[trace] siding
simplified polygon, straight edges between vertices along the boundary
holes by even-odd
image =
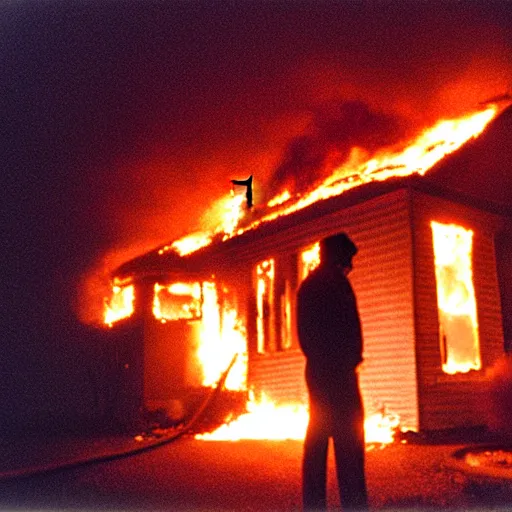
[[[496,241],[497,256],[498,278],[500,286],[503,320],[503,324],[505,343],[505,349],[512,353],[512,222],[508,220]]]
[[[272,354],[258,355],[255,359],[251,361],[248,378],[257,393],[263,392],[270,398],[279,403],[287,403],[294,402],[307,403],[307,391],[304,379],[305,360],[302,354],[298,349],[283,352],[279,352]]]
[[[413,202],[415,296],[415,318],[417,343],[418,385],[420,412],[420,429],[427,430],[482,425],[486,423],[485,413],[482,406],[489,367],[504,353],[504,348],[499,291],[495,261],[493,236],[499,221],[495,216],[438,198],[415,192]],[[446,375],[441,368],[435,275],[431,226],[431,220],[447,223],[455,223],[474,230],[473,245],[473,275],[477,306],[481,355],[483,368],[466,374]]]
[[[263,258],[285,252],[296,252],[328,235],[344,230],[353,238],[359,249],[350,278],[356,294],[363,328],[365,361],[360,373],[360,383],[367,413],[383,406],[400,416],[403,424],[413,429],[418,428],[418,416],[414,337],[412,282],[412,258],[409,207],[407,191],[401,190],[337,212],[314,222],[303,224],[278,235],[279,244],[265,240],[258,248]],[[250,356],[250,385],[276,399],[305,399],[303,355],[296,351]]]

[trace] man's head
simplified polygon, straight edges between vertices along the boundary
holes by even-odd
[[[358,250],[356,246],[346,233],[338,233],[338,234],[326,237],[320,243],[320,255],[322,264],[338,266],[349,271],[352,267],[352,259]]]

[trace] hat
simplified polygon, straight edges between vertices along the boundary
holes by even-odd
[[[320,242],[322,257],[323,260],[324,258],[341,262],[349,262],[358,250],[356,246],[346,233],[342,232],[325,238]]]

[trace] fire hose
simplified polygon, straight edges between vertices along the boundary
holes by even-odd
[[[47,473],[65,469],[69,469],[82,466],[119,459],[131,455],[147,451],[171,442],[188,433],[201,418],[209,406],[222,390],[229,373],[237,360],[238,354],[235,354],[227,368],[221,375],[216,385],[204,400],[200,406],[187,423],[177,430],[156,440],[150,440],[149,443],[144,445],[120,450],[114,453],[84,458],[66,462],[54,463],[50,463],[46,465],[5,472],[1,475],[1,481],[18,478],[23,478],[43,473]]]
[[[205,411],[215,398],[222,390],[225,384],[227,378],[238,357],[239,353],[236,353],[228,366],[221,376],[216,386],[213,388],[211,393],[207,397],[195,413],[187,423],[179,432],[183,431],[183,433],[190,430],[202,417]]]
[[[226,369],[221,375],[216,385],[188,421],[178,430],[171,435],[148,447],[149,448],[170,442],[180,437],[186,433],[191,431],[194,426],[202,419],[203,415],[207,409],[223,389],[227,378],[238,357],[238,352],[233,357],[230,363]]]

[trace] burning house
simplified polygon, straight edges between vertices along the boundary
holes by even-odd
[[[358,301],[365,343],[360,381],[367,412],[384,407],[398,416],[402,425],[412,430],[433,430],[486,424],[481,402],[492,366],[512,344],[512,262],[512,205],[510,198],[512,167],[512,110],[492,104],[461,119],[441,122],[402,147],[384,151],[363,159],[355,147],[345,163],[312,191],[300,195],[282,191],[263,208],[257,206],[216,233],[188,236],[123,264],[113,274],[114,293],[108,304],[105,320],[113,330],[126,332],[120,352],[125,371],[123,397],[136,408],[186,408],[195,390],[213,387],[236,353],[238,357],[226,380],[227,389],[260,392],[275,404],[305,403],[304,362],[296,337],[295,299],[299,283],[318,262],[318,241],[329,234],[345,230],[359,247],[351,279]],[[244,210],[238,196],[236,213]]]

